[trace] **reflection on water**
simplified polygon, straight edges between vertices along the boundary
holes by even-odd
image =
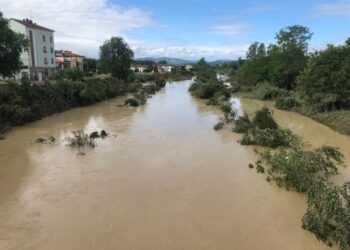
[[[90,107],[71,110],[13,130],[5,141],[0,141],[0,249],[198,249],[327,249],[324,245],[316,240],[313,235],[300,229],[300,221],[306,207],[304,196],[268,185],[264,178],[248,168],[248,164],[257,159],[253,147],[244,147],[236,143],[240,136],[228,130],[216,132],[212,129],[220,114],[217,109],[191,97],[187,91],[190,81],[169,84],[148,101],[147,105],[136,109],[117,106],[123,103],[124,98],[119,98]],[[276,118],[281,125],[292,129],[300,135],[307,134],[307,140],[317,145],[327,140],[332,144],[340,146],[349,155],[349,139],[297,114],[274,110]],[[62,140],[73,130],[83,129],[87,132],[104,129],[112,135],[107,139],[97,141],[98,146],[83,157],[77,155],[75,151],[67,148]],[[252,113],[264,103],[242,99],[232,99],[239,114],[243,114],[243,108]],[[30,144],[38,137],[44,137],[51,135],[61,139],[54,145]],[[323,133],[327,138],[317,138]]]

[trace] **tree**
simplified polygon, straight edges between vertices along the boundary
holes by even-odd
[[[310,57],[304,71],[298,79],[298,89],[300,89],[304,101],[308,107],[318,112],[334,110],[335,109],[350,108],[350,46],[346,44],[344,45],[336,46],[330,45],[324,50],[313,53]]]
[[[301,50],[306,54],[308,50],[308,41],[312,39],[313,33],[306,27],[298,25],[293,25],[295,26],[289,26],[283,29],[282,29],[276,34],[277,44],[284,51],[290,48],[291,47],[295,47]]]
[[[84,58],[84,62],[83,65],[84,71],[96,71],[97,64],[97,60],[92,58]]]
[[[19,71],[22,65],[22,60],[21,62],[20,56],[22,52],[28,49],[29,42],[26,38],[24,34],[17,33],[11,30],[9,26],[9,21],[3,17],[2,13],[0,11],[0,74],[4,77],[10,77],[14,74]]]
[[[127,80],[130,73],[130,68],[134,54],[134,53],[130,48],[126,42],[120,37],[112,37],[111,39],[106,41],[100,48],[100,67],[102,71],[107,73],[111,73],[112,76],[117,78],[121,80]]]

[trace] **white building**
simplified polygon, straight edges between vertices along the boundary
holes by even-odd
[[[29,49],[21,54],[21,59],[23,64],[20,72],[15,75],[15,79],[29,78],[32,80],[37,80],[41,81],[46,79],[55,72],[55,59],[54,36],[54,30],[49,29],[41,26],[28,19],[21,20],[15,19],[10,19],[9,24],[10,28],[16,32],[24,34],[28,38],[29,42]]]

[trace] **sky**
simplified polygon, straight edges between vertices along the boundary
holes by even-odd
[[[113,36],[122,36],[134,51],[136,58],[143,57],[173,57],[194,60],[204,57],[208,60],[228,59],[233,60],[245,56],[246,51],[250,44],[256,41],[267,43],[273,43],[276,32],[285,27],[296,24],[307,26],[314,34],[310,46],[311,51],[321,49],[330,43],[341,44],[350,36],[350,0],[304,0],[282,1],[272,0],[268,1],[256,0],[176,0],[172,1],[168,0],[0,0],[0,10],[6,18],[29,18],[38,24],[55,30],[55,49],[71,50],[77,53],[90,57],[98,58],[100,45]]]

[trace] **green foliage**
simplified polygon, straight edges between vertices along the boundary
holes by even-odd
[[[0,85],[0,124],[5,124],[4,128],[22,124],[36,120],[54,113],[61,112],[74,107],[90,105],[100,101],[115,97],[129,91],[130,84],[111,78],[103,79],[90,79],[83,82],[79,82],[61,81],[56,84],[34,85],[24,81],[23,84],[11,83]]]
[[[83,72],[78,68],[71,68],[67,69],[59,70],[56,75],[56,79],[59,80],[67,80],[78,81],[82,81],[84,77],[83,74]]]
[[[0,11],[0,75],[4,77],[10,77],[14,74],[19,71],[22,65],[22,60],[21,62],[20,56],[22,52],[27,50],[30,42],[26,38],[24,34],[17,33],[11,30],[8,23],[7,19],[3,18],[3,15]]]
[[[285,90],[268,83],[264,82],[265,83],[261,83],[254,87],[253,90],[252,94],[253,98],[261,100],[268,100],[275,99],[279,97],[288,95],[288,91]]]
[[[292,189],[298,192],[307,192],[317,178],[318,181],[326,181],[329,177],[338,174],[337,165],[344,163],[343,162],[343,155],[336,149],[328,146],[324,146],[315,150],[304,150],[299,147],[293,148],[292,150],[280,149],[274,153],[268,151],[262,154],[262,160],[266,162],[270,166],[269,170],[269,174],[274,182],[275,181],[278,186],[282,186],[288,189]]]
[[[217,98],[222,95],[227,96],[227,91],[225,85],[217,79],[216,70],[206,62],[203,57],[194,67],[196,74],[196,79],[194,83],[190,86],[189,91],[195,96],[202,99],[209,99],[215,96]],[[213,100],[210,102],[215,103]],[[219,92],[222,94],[217,94]]]
[[[346,193],[345,188],[336,185],[329,182],[329,178],[338,174],[338,167],[343,164],[344,155],[335,148],[328,146],[323,146],[314,150],[305,150],[299,147],[288,150],[281,148],[274,152],[268,151],[261,154],[261,160],[269,166],[267,180],[275,182],[278,186],[286,188],[288,190],[294,190],[298,192],[306,193],[307,201],[307,210],[302,219],[302,226],[304,229],[314,233],[317,238],[330,246],[336,244],[339,249],[347,249],[350,245],[350,200]]]
[[[220,109],[224,117],[224,119],[227,123],[228,122],[233,120],[235,116],[235,112],[233,111],[231,103],[227,102],[225,102],[220,105]]]
[[[294,97],[290,96],[291,97],[280,98],[276,100],[275,105],[278,109],[285,110],[293,110],[300,107],[301,105],[301,103],[297,101],[298,100]]]
[[[68,136],[65,140],[67,141],[67,146],[74,148],[78,148],[86,146],[88,146],[92,148],[94,148],[96,145],[94,138],[91,137],[82,130],[72,131],[73,136],[69,137]]]
[[[223,122],[219,122],[212,128],[217,131],[222,129],[224,127],[225,123]]]
[[[299,138],[290,131],[291,130],[278,128],[276,129],[269,129],[271,128],[260,129],[255,127],[249,129],[243,136],[240,142],[243,145],[256,145],[274,148],[279,147],[293,147],[299,144]]]
[[[298,81],[298,86],[302,94],[303,100],[305,102],[305,106],[310,108],[311,112],[320,112],[329,111],[337,109],[350,108],[350,46],[346,44],[337,46],[330,45],[324,50],[313,53],[310,57],[308,63]]]
[[[350,121],[350,110],[338,110],[334,111],[328,112],[317,113],[311,116],[313,119],[330,127],[333,129],[338,132],[346,135],[350,135],[350,125],[349,127]]]
[[[106,41],[100,48],[100,59],[99,63],[101,71],[107,73],[111,73],[113,77],[115,77],[121,80],[127,80],[129,76],[130,72],[130,67],[134,54],[126,42],[120,37],[112,37],[111,39]]]
[[[276,87],[290,90],[295,88],[296,84],[296,80],[298,76],[303,69],[307,61],[307,52],[308,42],[311,38],[312,34],[308,28],[298,25],[287,27],[279,31],[276,35],[276,44],[271,44],[266,48],[265,44],[256,42],[249,47],[247,54],[247,58],[243,65],[239,69],[237,76],[238,82],[242,85],[254,86],[263,82],[269,82]]]
[[[140,104],[138,99],[134,97],[130,98],[129,97],[126,101],[125,99],[125,105],[132,107],[138,107]]]
[[[263,108],[257,111],[256,112],[254,117],[252,121],[252,126],[261,129],[274,129],[274,130],[278,128],[278,126],[272,115],[271,111],[265,106]]]
[[[240,133],[244,133],[248,132],[248,131],[252,126],[251,122],[248,116],[249,115],[244,114],[244,116],[241,116],[237,118],[234,122],[234,125],[233,132]]]
[[[245,113],[245,115],[234,120],[234,126],[233,131],[239,133],[244,133],[244,134],[240,142],[243,145],[256,145],[269,147],[273,148],[280,147],[297,147],[300,143],[300,139],[289,130],[279,128],[270,111],[266,106],[256,112],[251,122],[249,118]]]

